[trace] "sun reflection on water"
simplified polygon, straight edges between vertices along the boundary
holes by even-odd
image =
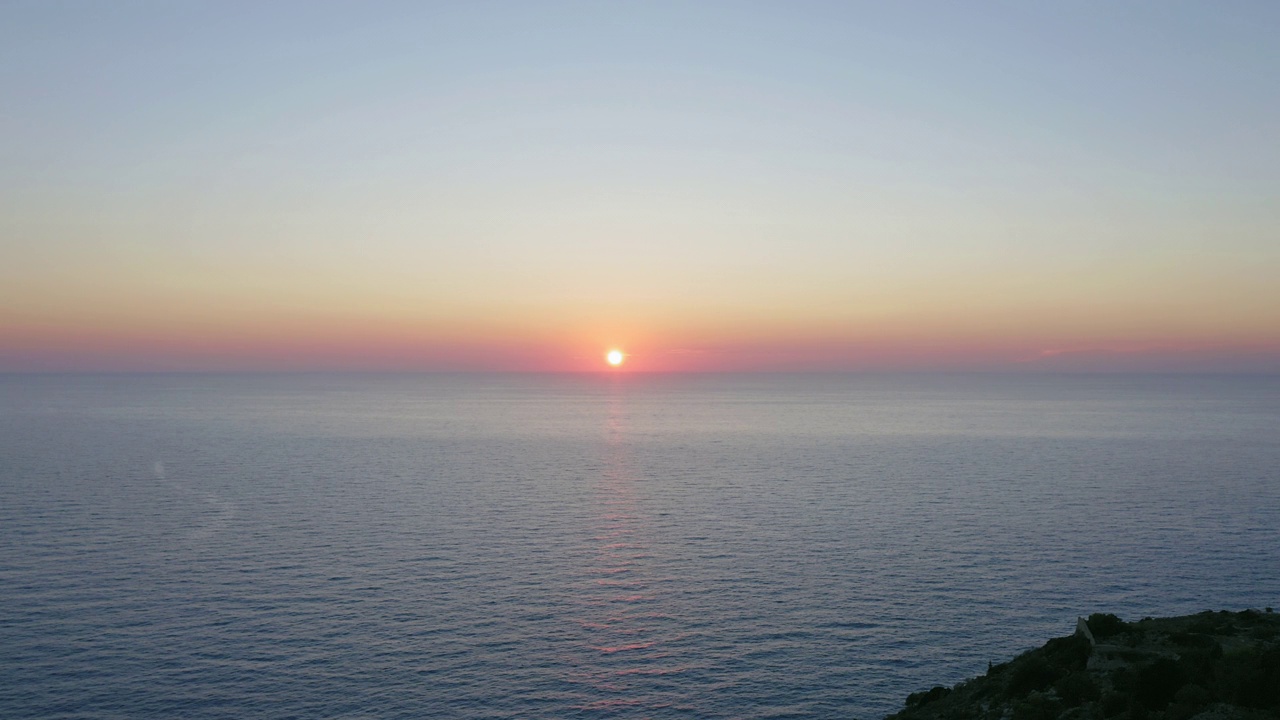
[[[662,678],[687,671],[677,660],[681,624],[671,612],[669,593],[663,593],[671,581],[656,570],[650,543],[655,529],[637,493],[640,475],[630,448],[630,421],[624,384],[612,385],[603,431],[604,454],[601,473],[594,489],[594,505],[599,509],[590,519],[591,561],[582,569],[577,624],[581,639],[575,679],[581,689],[580,710],[605,712],[627,708],[643,711],[671,708],[680,703],[675,684]]]

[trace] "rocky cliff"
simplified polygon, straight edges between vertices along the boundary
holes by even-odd
[[[909,696],[904,709],[886,720],[1264,720],[1280,718],[1280,615],[1266,611],[1208,612],[1187,616],[1125,622],[1111,614],[1096,614],[1079,621],[1074,635],[1051,640],[1043,646],[990,669],[986,674],[949,688],[939,687]]]

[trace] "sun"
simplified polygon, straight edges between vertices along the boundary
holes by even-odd
[[[625,355],[620,350],[612,349],[606,353],[605,358],[609,365],[616,367],[620,366],[625,361]]]

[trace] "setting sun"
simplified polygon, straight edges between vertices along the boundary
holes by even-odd
[[[625,358],[624,354],[619,350],[615,349],[607,352],[605,357],[609,365],[616,367],[621,365]]]

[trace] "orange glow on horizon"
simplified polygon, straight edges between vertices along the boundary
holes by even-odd
[[[1276,372],[1280,365],[1280,338],[1252,338],[1246,332],[1124,334],[1117,332],[1018,332],[1019,328],[942,333],[933,328],[846,328],[843,332],[819,326],[800,333],[767,326],[749,332],[730,327],[716,331],[670,323],[659,331],[644,322],[628,322],[623,329],[572,325],[551,329],[490,323],[417,325],[390,320],[355,323],[267,318],[238,325],[199,318],[180,328],[166,322],[120,324],[7,322],[0,317],[0,371],[278,371],[307,370],[491,372],[624,372],[629,373],[914,370],[1119,370]],[[610,343],[619,335],[627,336],[628,351]]]

